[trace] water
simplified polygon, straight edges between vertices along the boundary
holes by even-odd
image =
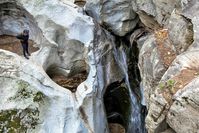
[[[125,75],[125,82],[128,88],[131,101],[130,100],[131,104],[131,109],[130,120],[129,118],[127,133],[143,133],[142,131],[141,120],[140,107],[136,98],[135,94],[133,93],[129,82],[128,71],[127,58],[124,50],[121,46],[119,49],[116,49],[114,46],[114,55],[117,62]]]

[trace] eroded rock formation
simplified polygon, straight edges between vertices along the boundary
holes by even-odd
[[[199,72],[198,53],[198,14],[199,2],[196,0],[176,0],[172,1],[156,0],[128,0],[122,1],[118,0],[108,1],[92,0],[87,2],[84,8],[78,6],[73,3],[83,6],[85,1],[65,0],[1,0],[0,5],[0,48],[6,50],[0,50],[0,132],[38,132],[75,133],[79,132],[88,133],[106,133],[110,132],[145,133],[144,126],[141,121],[144,117],[140,110],[142,95],[140,95],[139,85],[140,81],[144,91],[144,96],[148,112],[146,119],[146,127],[149,133],[196,133],[199,129],[198,115],[199,110],[198,105],[199,100],[197,94],[199,94],[198,85],[198,70]],[[30,30],[30,44],[35,44],[29,61],[20,56],[19,47],[15,46],[20,44],[13,38],[25,28]],[[112,102],[117,100],[117,109],[111,108],[115,103]],[[137,62],[139,64],[140,74],[137,67]],[[120,86],[113,86],[119,82]]]
[[[180,133],[184,133],[188,132],[193,133],[199,130],[197,126],[198,124],[196,113],[199,111],[197,107],[197,96],[194,94],[198,94],[196,85],[197,81],[198,61],[196,61],[197,55],[197,27],[196,29],[197,22],[195,21],[197,17],[192,16],[193,12],[192,12],[198,5],[198,1],[177,1],[168,2],[164,2],[165,6],[161,9],[161,15],[159,8],[162,4],[158,2],[149,3],[153,6],[153,12],[147,8],[142,6],[137,10],[142,9],[152,17],[163,29],[155,29],[154,34],[149,34],[147,38],[145,36],[137,42],[142,46],[140,54],[139,63],[143,84],[145,91],[145,96],[147,100],[148,112],[149,110],[146,120],[146,125],[148,132],[153,133],[153,132],[157,133],[165,131],[170,131]],[[142,39],[146,40],[144,43],[140,43]],[[162,13],[164,12],[166,13],[165,17]],[[147,26],[146,22],[142,22]],[[145,3],[149,4],[148,2]]]
[[[17,127],[8,125],[9,119],[4,121],[2,131],[13,130],[17,132],[25,132],[26,129],[29,132],[93,132],[100,129],[107,133],[106,122],[105,116],[102,120],[100,116],[104,116],[103,105],[101,101],[97,99],[96,94],[92,93],[95,89],[97,87],[95,77],[96,79],[96,70],[95,61],[93,58],[93,53],[91,48],[93,39],[94,24],[90,18],[83,15],[83,13],[78,11],[73,4],[67,5],[61,2],[57,1],[52,2],[48,1],[10,1],[12,5],[20,6],[24,10],[32,13],[32,21],[37,23],[36,28],[42,31],[40,42],[40,50],[32,54],[30,61],[25,60],[14,54],[9,55],[10,53],[6,51],[1,51],[1,80],[4,81],[6,77],[10,78],[9,82],[14,82],[8,86],[6,83],[1,89],[7,91],[2,93],[1,98],[5,99],[5,101],[1,101],[1,113],[4,117],[8,115],[9,111],[20,109],[23,114],[23,112],[29,116],[25,109],[30,108],[36,109],[32,106],[35,95],[38,92],[46,96],[49,101],[45,107],[42,103],[37,105],[36,107],[40,105],[44,106],[45,112],[38,110],[39,114],[35,113],[37,121],[34,124],[34,129],[29,128],[31,123],[34,122],[32,117],[29,123],[23,119],[19,121],[18,118],[18,113],[14,113],[13,117],[17,119],[16,123]],[[80,86],[78,86],[76,94],[73,94],[68,90],[59,86],[52,81],[45,72],[47,70],[55,71],[69,77],[81,71],[87,71],[89,74],[86,81],[82,82]],[[27,102],[23,97],[20,99],[26,101],[21,108],[19,101],[12,101],[15,103],[5,107],[4,106],[11,102],[10,97],[16,97],[18,91],[20,92],[21,86],[16,90],[16,94],[8,95],[9,89],[17,85],[18,80],[25,83],[29,91],[30,85],[32,85],[34,94],[28,94],[31,96]],[[27,24],[27,27],[30,31],[30,35],[33,36],[40,35],[32,32],[35,28]],[[20,20],[12,18],[14,16],[10,16],[13,20],[12,21],[17,23]],[[7,4],[7,1],[1,1],[2,4]],[[4,29],[2,29],[2,33],[10,35],[10,33],[4,33]],[[48,8],[55,8],[49,12]],[[25,73],[20,76],[18,73],[23,72]],[[54,111],[57,111],[53,115],[49,115]],[[20,125],[21,121],[27,125]],[[92,111],[95,116],[89,115]],[[94,108],[95,104],[98,104],[97,108]],[[13,31],[14,35],[19,32]],[[100,122],[101,124],[95,124],[95,122]],[[57,20],[59,16],[61,20]],[[13,73],[17,73],[17,75],[13,75]],[[3,98],[4,94],[7,98]],[[94,101],[99,101],[101,102],[92,102]]]
[[[9,3],[18,9],[19,9],[19,14],[25,12],[31,13],[31,21],[36,25],[27,24],[26,28],[30,30],[30,36],[40,37],[37,42],[38,44],[39,50],[31,55],[30,60],[26,60],[16,54],[1,50],[1,81],[3,82],[8,78],[9,85],[5,83],[1,89],[2,93],[1,98],[6,100],[1,101],[1,117],[2,115],[1,128],[2,132],[12,131],[17,132],[74,132],[107,132],[109,131],[103,103],[103,96],[105,92],[105,88],[110,84],[118,80],[123,80],[124,74],[115,58],[113,50],[115,46],[114,41],[114,37],[104,30],[98,25],[93,23],[92,19],[84,14],[81,9],[71,3],[63,2],[54,0],[50,1],[31,1],[27,0],[15,1],[14,0],[8,1],[0,1],[3,6]],[[61,74],[67,78],[73,77],[76,74],[87,71],[88,75],[85,80],[78,85],[75,92],[73,93],[67,89],[60,86],[51,80],[49,76],[54,73],[57,74]],[[8,34],[3,28],[1,32],[7,35],[15,35],[19,33],[21,29]],[[19,23],[23,20],[14,19],[15,16],[10,15],[11,22]],[[44,102],[39,103],[33,100],[39,97],[43,102],[42,98],[45,97]],[[21,101],[26,103],[19,104],[20,101],[11,99],[19,96]],[[19,119],[23,115],[31,118],[30,120],[24,119]],[[5,119],[6,115],[12,115],[14,118]],[[18,81],[25,85],[18,87]],[[35,28],[39,30],[38,34],[34,33]],[[12,93],[10,89],[15,88],[17,89]],[[30,109],[38,111],[32,115],[30,112],[35,112]],[[11,25],[9,29],[12,29],[16,25]],[[10,123],[10,119],[14,119],[13,123]],[[50,115],[53,111],[57,111],[52,115]],[[10,90],[11,94],[7,94]],[[29,100],[25,100],[27,96]],[[24,88],[26,90],[20,90]],[[14,124],[17,126],[12,126]]]
[[[115,34],[119,36],[123,36],[130,32],[134,29],[136,25],[139,20],[137,14],[133,11],[132,4],[131,5],[132,1],[130,0],[113,0],[111,1],[107,0],[103,1],[97,0],[91,0],[86,2],[86,10],[90,16],[92,16],[96,21],[102,25],[107,29],[111,31]]]

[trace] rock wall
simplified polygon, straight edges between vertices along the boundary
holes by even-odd
[[[137,2],[136,8],[141,20],[147,15],[150,16],[151,20],[156,21],[156,25],[160,25],[160,29],[154,28],[158,26],[151,25],[151,23],[144,20],[142,21],[144,25],[153,30],[147,36],[139,38],[137,42],[141,46],[139,58],[139,66],[145,92],[145,96],[147,100],[148,114],[146,120],[146,126],[149,133],[167,132],[168,131],[180,133],[193,133],[198,131],[198,119],[197,96],[194,94],[198,94],[197,89],[197,81],[198,61],[196,61],[197,55],[197,30],[196,23],[197,14],[192,12],[198,12],[194,9],[198,8],[198,2],[196,1],[164,1],[153,1]],[[194,14],[195,17],[191,16]]]
[[[117,63],[114,59],[113,49],[114,43],[114,37],[104,30],[98,25],[93,23],[92,18],[86,16],[82,9],[69,2],[63,2],[54,0],[48,1],[29,1],[31,0],[9,1],[6,0],[1,2],[4,6],[10,2],[15,6],[19,6],[19,13],[28,12],[32,15],[31,21],[36,25],[27,24],[27,28],[31,31],[29,36],[34,36],[38,35],[42,37],[37,42],[40,47],[39,51],[32,53],[30,60],[26,60],[16,54],[1,50],[1,80],[2,82],[6,81],[13,84],[8,85],[6,82],[2,85],[1,90],[2,94],[0,99],[4,99],[4,95],[6,97],[5,101],[1,101],[0,116],[2,116],[1,129],[2,132],[12,131],[17,132],[69,132],[75,133],[79,132],[90,133],[94,132],[98,133],[105,132],[103,133],[109,132],[106,116],[104,111],[103,96],[105,89],[109,84],[118,80],[122,80],[123,76],[122,70],[118,67]],[[83,71],[87,71],[88,75],[85,81],[82,82],[77,88],[76,92],[73,93],[66,88],[61,87],[51,80],[45,71],[60,73],[67,77],[72,76]],[[7,122],[5,119],[6,116],[12,114],[17,120],[12,123]],[[26,101],[21,108],[20,100],[11,100],[12,97],[21,97],[21,102]],[[40,103],[34,102],[35,97],[41,99],[44,97],[47,99]],[[30,120],[22,119],[18,120],[24,113],[28,118],[30,115]],[[14,91],[13,87],[18,86],[18,82],[26,85],[20,86]],[[33,34],[33,29],[37,28],[40,32],[37,34]],[[36,114],[28,114],[32,109],[37,110]],[[17,19],[12,22],[20,23],[21,19]],[[28,100],[22,96],[24,95],[28,95]],[[14,28],[16,26],[11,24],[10,29]],[[113,62],[109,62],[109,59],[113,59]],[[13,35],[18,32],[12,31]],[[21,92],[21,91],[24,87],[25,91]],[[6,107],[4,106],[8,104],[12,104]],[[16,123],[16,127],[11,125]],[[7,94],[10,91],[12,95]],[[35,95],[39,92],[39,96]],[[28,128],[33,125],[33,128]],[[10,16],[11,18],[16,16]]]
[[[166,133],[170,132],[177,133],[193,133],[198,132],[198,116],[199,112],[198,103],[198,40],[198,14],[199,2],[196,0],[176,0],[172,1],[168,0],[128,0],[122,1],[118,0],[108,1],[92,0],[87,2],[84,9],[74,4],[75,1],[61,0],[2,0],[0,3],[0,35],[10,35],[14,36],[19,33],[25,28],[29,29],[31,40],[35,42],[40,49],[32,54],[29,61],[15,54],[4,50],[0,50],[0,92],[0,132],[58,132],[75,133],[80,132],[87,133],[105,133],[109,132],[103,100],[103,97],[107,87],[112,83],[120,81],[124,78],[125,74],[118,61],[114,52],[118,49],[122,49],[123,46],[128,47],[136,46],[140,49],[135,51],[137,54],[129,54],[134,57],[139,53],[139,68],[147,106],[148,114],[145,121],[147,129],[149,133]],[[66,88],[61,87],[51,80],[47,72],[55,72],[69,78],[77,74],[86,71],[88,74],[86,80],[81,83],[73,93]],[[122,43],[118,42],[118,38],[123,39]],[[136,63],[138,57],[132,58]],[[137,89],[138,95],[135,99],[139,96],[139,89]],[[141,106],[138,99],[138,107]]]

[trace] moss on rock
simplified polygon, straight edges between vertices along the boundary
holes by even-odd
[[[44,102],[44,98],[45,98],[44,94],[40,92],[38,92],[35,94],[34,95],[33,101],[36,102],[41,103],[39,102]]]
[[[23,133],[27,132],[28,129],[34,129],[35,127],[39,122],[39,112],[38,108],[34,109],[30,108],[27,108],[23,110],[19,109],[14,109],[10,110],[0,111],[0,132],[17,133]]]
[[[10,100],[19,100],[26,99],[30,98],[34,100],[32,101],[38,103],[44,102],[45,96],[42,92],[38,91],[34,91],[29,83],[22,80],[18,80],[20,81],[17,81],[17,87],[18,91],[16,95],[15,96],[10,98]]]
[[[2,110],[0,110],[0,133],[25,133],[31,130],[34,130],[39,123],[40,119],[40,110],[39,110],[43,104],[45,104],[45,100],[46,96],[41,92],[36,89],[27,82],[22,80],[18,80],[12,85],[15,85],[13,89],[16,90],[15,94],[8,99],[9,102],[16,104],[17,107],[14,106],[14,108]]]

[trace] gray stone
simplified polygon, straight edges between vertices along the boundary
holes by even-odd
[[[168,0],[164,1],[166,0],[134,0],[136,1],[132,1],[133,8],[136,12],[140,12],[141,11],[145,13],[149,16],[150,16],[162,26],[166,25],[167,24],[171,14],[175,8],[181,10],[181,0],[173,0],[175,1]]]
[[[184,132],[182,133],[189,132],[195,132],[198,130],[197,126],[198,120],[196,119],[198,114],[197,95],[198,94],[197,89],[197,76],[199,68],[198,67],[198,51],[191,52],[187,52],[178,56],[177,57],[172,64],[165,73],[159,83],[154,89],[156,89],[152,93],[150,98],[149,107],[149,111],[146,120],[146,126],[149,132],[156,132],[165,131],[161,129],[168,128],[167,123],[175,132],[179,133]],[[168,82],[173,81],[173,84],[170,82],[170,85]],[[167,86],[165,83],[167,82]],[[193,112],[190,114],[188,113]]]
[[[18,3],[14,0],[6,1],[4,0],[0,2],[0,22],[0,35],[12,35],[16,36],[18,34],[23,33],[21,32],[25,29],[28,29],[30,32],[30,39],[35,41],[38,44],[40,44],[43,36],[42,37],[42,32],[37,25],[37,24],[32,15],[28,12]]]
[[[175,81],[174,88],[175,89],[177,89],[176,93],[172,97],[174,101],[171,106],[166,119],[170,127],[178,133],[193,132],[197,132],[198,130],[198,125],[197,127],[198,121],[198,100],[198,86],[197,88],[198,82],[198,69],[199,71],[198,63],[199,65],[198,58],[198,51],[193,51],[191,52],[187,52],[177,57],[173,64],[168,70],[165,74],[162,79],[162,81],[171,80],[171,79]],[[180,78],[183,77],[182,79]]]
[[[161,78],[164,73],[167,69],[162,61],[162,57],[160,55],[156,46],[157,46],[155,39],[156,38],[152,35],[150,35],[143,45],[140,51],[139,56],[139,66],[142,79],[143,86],[145,94],[146,101],[151,101],[149,100],[151,95],[152,94],[153,94],[155,90],[155,88],[154,88],[158,83],[158,82]],[[149,102],[147,102],[147,105],[149,105]]]
[[[28,88],[30,88],[34,94],[41,91],[47,98],[47,105],[40,105],[48,111],[44,112],[41,111],[41,116],[38,117],[40,122],[35,129],[26,130],[29,132],[62,132],[75,133],[79,132],[88,133],[97,132],[95,133],[108,132],[108,126],[105,112],[103,104],[103,95],[107,86],[113,82],[118,80],[121,81],[124,77],[123,69],[117,62],[114,51],[115,51],[114,37],[106,31],[102,30],[100,26],[94,24],[92,18],[88,17],[71,2],[54,0],[47,1],[21,0],[16,3],[15,0],[13,4],[17,4],[25,11],[31,13],[32,17],[30,20],[35,23],[36,28],[40,29],[43,37],[39,40],[40,50],[32,54],[30,60],[26,60],[15,54],[2,50],[0,59],[1,67],[1,73],[2,81],[8,77],[14,78],[10,80],[7,80],[13,84],[1,84],[3,89],[7,90],[0,99],[7,95],[10,87],[12,88],[18,80],[23,81],[28,84]],[[50,71],[62,74],[67,77],[78,73],[81,71],[86,71],[89,73],[87,79],[79,84],[75,93],[73,93],[52,81],[45,71]],[[26,107],[33,104],[31,100],[35,98],[31,95],[28,102],[22,106]],[[8,102],[1,100],[2,111],[7,109],[3,106]],[[17,101],[14,101],[15,105],[11,108],[21,108],[19,103],[18,107]],[[10,29],[15,26],[13,24]],[[10,93],[14,93],[12,89]],[[22,97],[22,101],[26,101]],[[55,111],[57,113],[50,114]],[[31,28],[35,28],[28,25]]]
[[[198,6],[199,1],[195,0],[190,1],[184,0],[182,0],[182,14],[189,19],[190,19],[193,25],[194,39],[193,45],[188,49],[193,50],[199,49],[198,48],[199,36],[199,32],[198,28],[199,24],[198,17],[198,13],[199,13],[197,9],[198,9],[199,5]]]
[[[167,121],[168,123],[177,133],[198,132],[199,130],[198,124],[199,120],[199,108],[198,104],[199,100],[198,96],[199,92],[198,85],[199,81],[197,77],[196,79],[191,82],[184,88],[178,92],[175,96],[175,102],[172,104],[167,117]]]
[[[87,1],[86,6],[86,10],[89,14],[91,16],[99,23],[104,27],[107,29],[108,29],[114,33],[115,34],[121,36],[123,36],[130,32],[134,29],[137,24],[138,20],[137,14],[133,11],[132,5],[130,0],[115,0],[111,1],[107,0],[102,2],[103,1],[97,0],[90,0],[92,1]]]
[[[168,26],[165,27],[167,27],[169,32],[169,36],[172,42],[176,49],[177,54],[179,54],[187,50],[189,46],[193,43],[193,27],[192,23],[177,11],[174,11],[171,15]]]

